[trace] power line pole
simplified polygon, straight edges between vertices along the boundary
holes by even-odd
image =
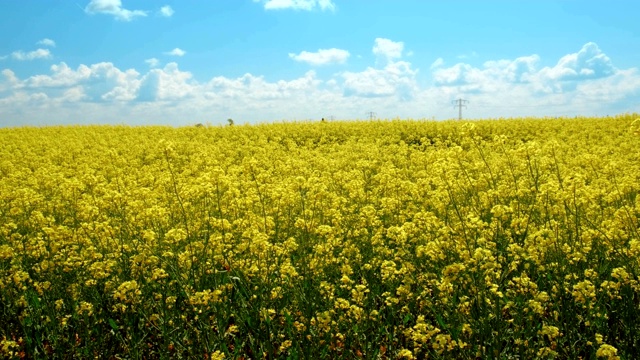
[[[366,113],[370,120],[370,121],[374,119],[377,115],[375,112],[371,111],[370,111]]]
[[[462,108],[465,107],[465,108],[468,106],[464,105],[468,103],[468,100],[465,100],[460,98],[456,100],[451,101],[453,102],[455,108],[457,106],[459,110],[459,120],[463,119],[462,118]]]

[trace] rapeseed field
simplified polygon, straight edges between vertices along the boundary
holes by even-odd
[[[288,358],[325,359],[636,359],[640,357],[640,121],[635,113],[603,118],[496,119],[491,121],[441,122],[415,120],[311,122],[219,127],[160,127],[82,126],[0,129],[0,358],[262,359]]]

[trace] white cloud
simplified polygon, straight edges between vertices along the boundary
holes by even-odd
[[[84,9],[86,13],[91,14],[105,14],[114,16],[117,20],[124,21],[130,21],[137,17],[142,17],[147,16],[147,12],[140,10],[130,10],[123,8],[121,0],[91,0],[89,4]]]
[[[390,97],[394,96],[401,100],[410,100],[418,89],[416,79],[417,70],[413,70],[410,63],[402,61],[388,63],[383,69],[378,69],[370,67],[361,72],[345,72],[341,74],[344,81],[344,96],[379,97]]]
[[[468,54],[466,54],[458,55],[457,58],[462,60],[464,59],[475,58],[479,55],[476,53],[478,52],[472,51]]]
[[[579,52],[567,55],[561,58],[554,67],[546,67],[541,70],[542,76],[552,80],[576,80],[584,78],[598,78],[612,75],[616,70],[608,56],[603,53],[595,43],[589,42],[583,46]]]
[[[436,85],[458,85],[466,82],[465,74],[472,70],[471,65],[467,64],[460,63],[448,68],[439,68],[439,66],[435,66],[435,70],[433,73],[433,77]]]
[[[285,9],[304,10],[308,11],[313,10],[316,8],[319,8],[324,11],[326,10],[333,11],[335,10],[335,5],[332,0],[254,0],[254,2],[259,2],[264,3],[264,8],[267,10],[278,10]]]
[[[168,52],[165,52],[166,55],[169,55],[181,57],[185,55],[186,53],[185,51],[179,48],[174,48],[174,49]]]
[[[373,52],[376,56],[381,57],[387,60],[387,61],[391,61],[402,57],[402,53],[404,48],[404,42],[395,42],[391,40],[383,38],[376,38],[375,43],[373,48]]]
[[[333,117],[345,119],[365,118],[365,111],[375,111],[380,118],[408,117],[419,118],[457,118],[457,111],[451,104],[451,100],[461,97],[471,101],[463,112],[464,117],[478,117],[603,115],[640,110],[636,100],[640,94],[640,68],[616,69],[606,56],[587,43],[581,51],[561,57],[554,66],[542,67],[538,55],[523,56],[513,59],[488,61],[479,66],[461,63],[445,67],[445,60],[436,60],[431,71],[433,84],[423,84],[417,79],[418,71],[409,61],[392,60],[387,63],[321,77],[314,70],[288,80],[269,81],[263,76],[248,74],[234,78],[219,76],[199,81],[189,71],[180,69],[175,63],[142,71],[120,69],[111,63],[99,63],[72,68],[63,63],[53,65],[49,72],[21,79],[10,68],[0,71],[0,118],[13,122],[2,125],[53,124],[57,121],[78,123],[84,120],[94,123],[164,124],[183,125],[198,123],[224,124],[227,118],[233,118],[237,123],[267,121],[314,119]],[[559,73],[556,68],[571,68],[578,76],[557,78],[550,75]]]
[[[76,88],[82,89],[85,95],[84,100],[100,102],[107,101],[127,101],[135,99],[140,84],[139,73],[132,69],[122,71],[116,67],[111,63],[104,62],[95,64],[89,66],[81,65],[75,70],[71,69],[65,62],[51,66],[52,75],[37,75],[27,78],[23,83],[27,88],[55,95],[61,91]]]
[[[63,102],[72,102],[70,103],[78,102],[83,100],[88,99],[88,96],[86,95],[82,86],[76,86],[65,90],[62,94],[62,95],[59,100]],[[45,95],[47,94],[42,94]]]
[[[8,83],[14,85],[12,84],[17,84],[19,81],[19,79],[18,79],[13,71],[9,69],[5,69],[0,72],[0,74],[1,74],[5,77]]]
[[[193,75],[189,72],[184,72],[179,70],[177,64],[173,62],[168,64],[162,69],[152,69],[141,79],[138,91],[137,99],[141,101],[173,101],[193,96],[198,92],[194,90],[197,85],[189,83]]]
[[[444,63],[444,59],[440,57],[439,57],[430,65],[430,69],[432,70],[441,67]]]
[[[174,11],[171,6],[167,5],[163,6],[162,6],[159,11],[160,15],[166,17],[171,17],[174,13]]]
[[[146,63],[152,68],[154,68],[158,66],[159,64],[159,60],[156,58],[149,58],[151,59],[146,59],[145,62]]]
[[[37,42],[37,45],[41,45],[51,47],[55,47],[56,45],[55,41],[52,40],[48,38],[45,38]]]
[[[593,43],[586,43],[577,53],[571,53],[560,58],[555,66],[539,68],[540,57],[536,55],[525,56],[510,60],[487,61],[480,67],[475,67],[469,64],[459,63],[446,68],[439,64],[432,69],[435,89],[452,94],[463,94],[466,98],[473,97],[478,114],[497,116],[520,114],[539,115],[603,114],[639,110],[637,106],[633,109],[632,99],[640,94],[640,76],[636,68],[624,70],[617,69],[609,58]]]
[[[326,10],[335,11],[335,5],[332,0],[318,0],[318,5],[322,10]]]
[[[378,57],[386,60],[386,65],[381,68],[370,67],[361,72],[345,72],[340,75],[344,80],[344,95],[369,98],[380,97],[390,97],[404,101],[408,101],[413,98],[418,90],[416,77],[418,70],[412,69],[411,63],[404,61],[394,61],[402,56],[404,46],[404,42],[397,42],[383,38],[376,38],[372,52]]]
[[[473,84],[485,87],[501,83],[527,83],[532,82],[537,73],[536,68],[539,58],[537,55],[518,57],[514,60],[506,60],[488,61],[483,64],[482,68],[476,68],[468,64],[460,63],[447,68],[442,67],[443,61],[436,60],[432,67],[434,81],[436,85],[445,86],[468,85]]]
[[[341,64],[346,62],[350,55],[348,51],[340,49],[334,48],[329,49],[320,49],[316,52],[311,52],[303,51],[299,54],[289,53],[289,57],[295,61],[304,62],[316,66],[320,65],[337,64]]]
[[[578,52],[569,54],[562,57],[555,66],[539,68],[540,59],[538,55],[534,55],[519,57],[514,60],[498,60],[485,62],[480,69],[465,63],[459,63],[447,68],[441,67],[442,63],[438,62],[437,66],[432,65],[434,83],[439,86],[461,86],[463,90],[479,92],[488,92],[503,91],[513,84],[528,84],[528,88],[535,94],[541,94],[560,93],[577,90],[577,82],[602,78],[614,75],[617,70],[613,65],[611,61],[598,47],[595,43],[586,43]]]
[[[315,71],[308,71],[303,77],[289,81],[282,80],[277,82],[271,83],[265,81],[263,77],[246,74],[239,78],[231,79],[224,77],[216,77],[204,85],[205,92],[205,96],[210,99],[218,99],[222,101],[235,100],[242,103],[247,100],[253,101],[285,101],[292,98],[310,96],[315,93],[321,83],[316,77]],[[255,102],[254,106],[259,103]]]
[[[8,69],[3,69],[0,73],[4,79],[4,81],[0,81],[0,98],[2,94],[9,91],[16,90],[22,87],[22,85],[20,81],[12,70]]]
[[[12,52],[11,56],[13,59],[21,61],[28,61],[38,59],[47,59],[52,57],[51,52],[47,49],[37,49],[37,50],[26,52],[20,50]]]

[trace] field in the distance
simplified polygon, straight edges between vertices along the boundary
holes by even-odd
[[[470,122],[393,121],[307,123],[212,127],[61,127],[0,129],[0,358],[194,358],[204,359],[319,358],[429,358],[456,359],[495,358],[632,359],[640,357],[640,138],[635,114],[604,118],[494,120]]]

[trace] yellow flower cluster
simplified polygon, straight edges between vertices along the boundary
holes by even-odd
[[[0,357],[163,357],[248,358],[630,358],[637,353],[640,325],[635,316],[640,310],[640,153],[637,114],[603,118],[547,119],[499,119],[469,123],[410,120],[402,121],[294,123],[246,126],[186,128],[103,126],[0,129],[0,325]]]

